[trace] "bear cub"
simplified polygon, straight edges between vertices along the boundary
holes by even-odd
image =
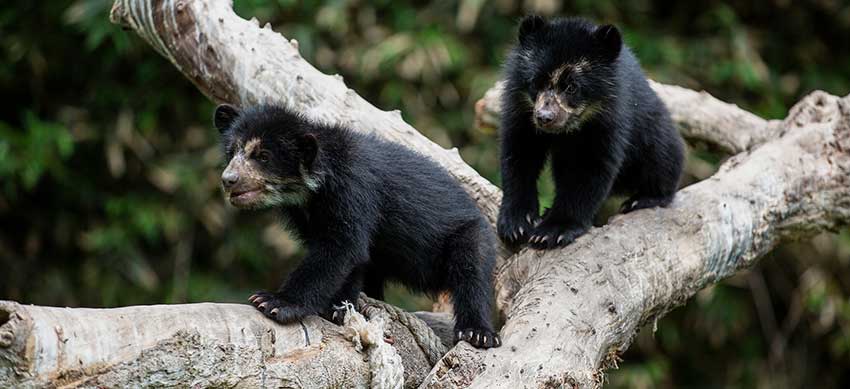
[[[595,214],[610,193],[629,196],[620,209],[624,213],[644,208],[668,205],[673,199],[681,174],[684,157],[684,145],[664,105],[650,87],[634,55],[623,43],[620,32],[612,25],[599,26],[580,18],[561,18],[548,21],[538,16],[527,16],[520,24],[517,43],[508,56],[505,66],[506,79],[501,100],[501,169],[504,194],[497,226],[499,237],[509,245],[529,244],[534,249],[549,249],[566,245],[587,231]],[[556,194],[553,205],[540,216],[536,183],[546,159],[550,159]]]
[[[262,105],[241,110],[231,105],[221,105],[215,110],[214,123],[221,133],[227,166],[220,178],[229,203],[240,209],[276,209],[307,251],[305,258],[275,292],[260,291],[250,297],[251,303],[267,316],[281,323],[290,323],[309,315],[318,314],[339,324],[338,307],[344,301],[355,302],[361,290],[372,298],[382,299],[386,280],[398,282],[413,290],[434,294],[444,291],[451,292],[455,313],[455,341],[463,340],[479,348],[499,347],[502,343],[491,323],[493,294],[492,275],[495,259],[495,234],[471,198],[447,172],[433,161],[398,144],[353,131],[343,126],[315,123],[282,106]]]

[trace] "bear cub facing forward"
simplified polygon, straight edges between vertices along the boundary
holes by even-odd
[[[344,301],[355,302],[361,291],[374,298],[382,299],[385,281],[396,281],[413,290],[434,294],[444,291],[451,292],[455,311],[455,341],[464,340],[479,348],[499,347],[502,343],[491,324],[493,293],[491,277],[495,260],[495,234],[471,198],[449,174],[434,162],[400,145],[334,125],[315,123],[283,107],[266,105],[241,110],[228,104],[216,108],[214,121],[221,134],[227,165],[221,177],[224,190],[231,204],[241,209],[273,208],[281,213],[289,228],[303,243],[308,253],[276,292],[259,292],[251,296],[250,302],[266,316],[286,324],[316,313],[338,323],[337,308]]]
[[[527,243],[533,248],[546,249],[567,245],[590,228],[593,217],[610,193],[630,196],[620,208],[623,213],[645,208],[668,205],[673,199],[681,174],[684,157],[684,146],[664,105],[650,87],[635,57],[624,44],[617,28],[610,25],[599,26],[580,18],[567,18],[548,21],[538,16],[528,16],[520,23],[518,43],[509,54],[505,65],[506,79],[502,100],[501,135],[501,165],[504,196],[499,215],[498,232],[501,239],[512,246]],[[557,193],[552,206],[540,217],[536,181],[548,157]]]

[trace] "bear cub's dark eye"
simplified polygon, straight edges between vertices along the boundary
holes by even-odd
[[[265,151],[262,152],[254,154],[253,158],[257,161],[264,164],[268,163],[270,159],[269,157],[269,153]]]
[[[573,83],[568,83],[565,88],[565,92],[568,94],[572,94],[576,92],[577,90],[577,86]]]

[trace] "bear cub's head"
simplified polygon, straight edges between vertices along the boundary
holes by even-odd
[[[305,203],[312,192],[317,190],[321,182],[314,168],[319,148],[314,125],[303,117],[282,107],[265,105],[240,110],[232,105],[222,104],[215,109],[214,124],[221,133],[223,148],[227,165],[221,176],[222,187],[230,203],[239,209],[260,209],[281,206],[297,206]]]
[[[606,99],[614,98],[617,79],[616,63],[623,46],[619,30],[611,25],[598,26],[584,19],[576,18],[565,18],[548,21],[539,16],[527,16],[522,20],[519,30],[519,44],[514,48],[512,61],[508,66],[509,75],[528,96],[533,108],[532,118],[536,127],[541,131],[551,133],[566,133],[577,129],[592,116],[605,110]]]

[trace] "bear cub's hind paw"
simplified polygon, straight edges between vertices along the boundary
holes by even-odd
[[[477,348],[486,349],[500,347],[502,343],[499,335],[495,332],[491,330],[480,328],[465,328],[467,329],[456,330],[454,343],[457,343],[462,340]]]
[[[338,305],[334,305],[323,314],[322,317],[327,320],[339,326],[344,325],[344,320],[347,310],[345,304]]]
[[[641,197],[633,196],[623,202],[620,208],[620,213],[623,214],[629,213],[640,209],[658,207],[665,207],[672,202],[672,196],[668,197]]]

